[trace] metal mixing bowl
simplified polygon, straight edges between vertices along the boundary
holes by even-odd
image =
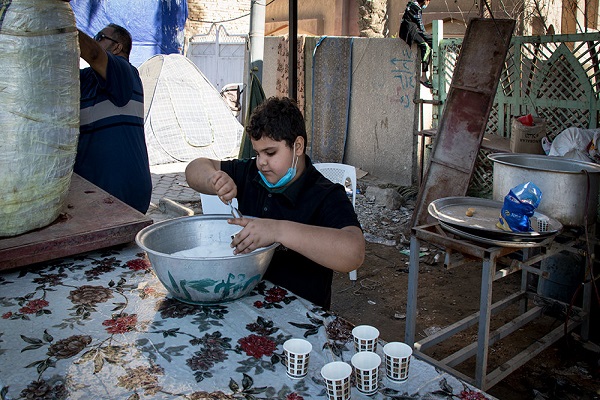
[[[192,304],[213,304],[231,301],[239,298],[250,292],[262,278],[273,256],[277,243],[270,246],[258,249],[248,254],[233,255],[233,248],[230,256],[185,257],[172,254],[181,251],[212,246],[217,242],[225,246],[231,242],[231,236],[237,233],[242,228],[227,223],[228,215],[200,215],[196,216],[178,218],[157,223],[142,229],[136,236],[135,241],[146,253],[158,278],[173,297],[181,301]]]

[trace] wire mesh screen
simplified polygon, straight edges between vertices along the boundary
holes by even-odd
[[[476,167],[473,172],[469,186],[467,195],[475,197],[486,198],[492,198],[493,180],[493,164],[491,160],[486,157],[491,153],[491,150],[481,148],[478,154],[476,162]]]

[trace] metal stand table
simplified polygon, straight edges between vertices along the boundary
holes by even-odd
[[[591,283],[585,283],[582,307],[573,307],[573,315],[566,325],[560,325],[498,368],[488,373],[488,355],[489,347],[542,315],[542,307],[536,306],[528,307],[527,300],[539,295],[531,292],[527,292],[527,274],[532,273],[545,278],[547,274],[532,265],[563,250],[573,251],[573,246],[580,238],[573,238],[562,244],[552,240],[539,243],[541,254],[527,258],[529,249],[525,247],[504,247],[484,244],[470,240],[458,239],[442,230],[438,223],[412,227],[410,248],[409,273],[405,342],[413,347],[415,354],[442,369],[453,374],[483,390],[490,388],[562,337],[567,332],[581,325],[581,335],[584,341],[588,339],[590,306],[592,290]],[[424,241],[445,249],[448,253],[453,251],[482,260],[480,299],[480,307],[478,312],[450,325],[420,341],[415,342],[420,241]],[[478,323],[478,340],[439,361],[424,354],[424,350],[448,339]],[[520,291],[492,304],[492,285],[494,281],[518,271],[522,271]],[[518,301],[521,315],[494,331],[490,333],[490,320],[492,315],[499,313]],[[476,355],[476,368],[474,379],[452,368],[473,356]],[[524,261],[514,260],[506,260],[505,256],[523,250]]]

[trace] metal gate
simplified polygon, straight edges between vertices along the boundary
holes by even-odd
[[[511,121],[513,117],[530,113],[546,119],[548,139],[552,140],[566,128],[573,127],[591,129],[599,127],[600,113],[600,33],[595,33],[541,36],[516,36],[512,38],[485,133],[509,139],[511,134]],[[439,121],[437,117],[442,115],[457,59],[462,46],[462,38],[440,39],[438,49],[434,38],[433,76],[434,86],[433,97],[438,105],[433,107],[433,122]],[[473,191],[484,195],[492,192],[492,165],[486,156],[486,151],[482,150],[470,185]],[[442,28],[433,30],[439,32],[442,37]]]
[[[521,37],[513,37],[494,103],[493,115],[488,122],[486,133],[510,137],[511,117],[531,113],[547,119],[549,139],[552,139],[563,130],[572,126],[589,129],[598,127],[600,104],[599,94],[600,84],[599,54],[600,50],[600,33]],[[439,51],[438,75],[441,83],[435,95],[442,103],[438,112],[443,108],[447,95],[446,91],[451,81],[455,63],[462,44],[462,39],[441,40]]]
[[[207,34],[195,35],[189,39],[186,55],[202,72],[213,85],[220,91],[227,85],[233,83],[243,84],[244,80],[245,61],[248,37],[240,34],[228,34],[224,26],[222,25],[217,26],[213,23]]]

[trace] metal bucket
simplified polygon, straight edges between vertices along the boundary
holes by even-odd
[[[583,257],[579,255],[565,251],[553,255],[542,260],[540,268],[542,272],[548,272],[548,277],[539,277],[538,288],[538,293],[545,297],[553,299],[569,304],[578,287],[584,279],[585,271],[585,261]]]
[[[584,226],[586,212],[585,208],[587,195],[587,222],[589,226],[595,222],[597,213],[600,172],[600,165],[593,163],[559,157],[553,157],[542,155],[504,153],[488,154],[489,159],[493,161],[493,196],[494,200],[502,201],[512,188],[520,184],[531,181],[542,190],[542,198],[538,211],[554,218],[566,226]],[[588,176],[589,178],[589,193],[588,190]]]

